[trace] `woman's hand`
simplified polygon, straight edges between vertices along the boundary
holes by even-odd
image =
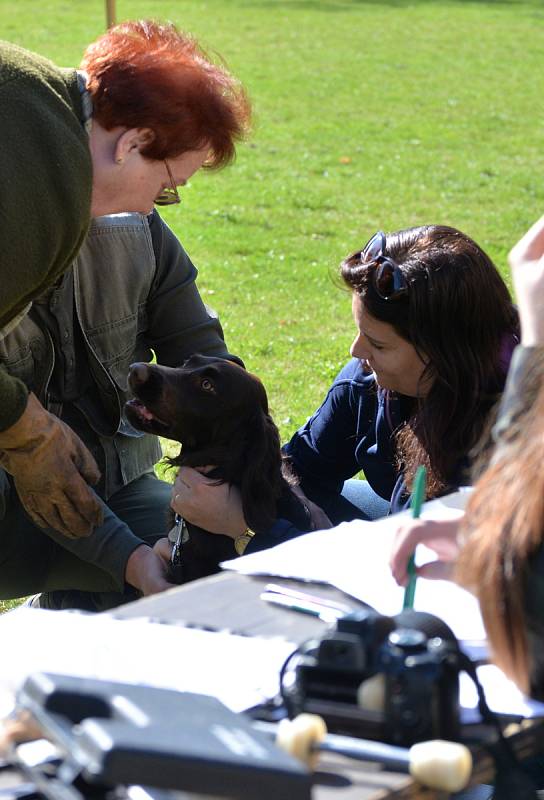
[[[240,493],[236,487],[226,483],[217,484],[216,480],[207,478],[205,474],[189,467],[181,467],[173,487],[171,505],[172,509],[187,521],[212,533],[224,534],[234,539],[243,534],[248,527],[244,518]]]
[[[168,557],[166,560],[153,549],[144,544],[133,551],[128,560],[125,572],[125,581],[138,590],[145,596],[162,592],[175,586],[167,580],[168,570]]]
[[[458,537],[461,519],[436,521],[417,519],[407,519],[399,523],[395,536],[390,559],[390,566],[394,577],[399,585],[404,586],[408,583],[407,565],[410,557],[418,544],[422,543],[437,554],[437,559],[416,568],[417,575],[425,578],[446,579],[450,578],[453,565],[457,558],[460,548]]]
[[[510,252],[508,259],[511,269],[521,322],[522,338],[522,344],[526,346],[544,345],[544,215],[539,221],[535,223]]]

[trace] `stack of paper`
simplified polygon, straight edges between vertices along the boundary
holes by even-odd
[[[223,563],[222,567],[250,575],[268,575],[329,584],[370,605],[382,614],[395,615],[402,610],[404,589],[398,586],[390,571],[389,561],[394,535],[400,520],[409,515],[403,513],[372,522],[356,521],[342,524],[332,529],[310,533],[269,549]],[[485,640],[485,633],[477,600],[468,592],[448,581],[417,579],[414,609],[433,613],[449,625],[459,640]],[[424,504],[420,517],[432,519],[452,519],[461,517],[468,492],[464,491]],[[420,564],[437,557],[421,544],[416,550],[416,563]]]
[[[356,521],[342,524],[330,530],[310,533],[268,550],[223,563],[223,567],[249,575],[267,575],[329,584],[370,605],[382,614],[395,615],[402,610],[404,590],[396,584],[389,568],[389,559],[394,535],[400,520],[409,516],[409,511],[372,522]],[[485,632],[477,600],[474,596],[451,582],[418,578],[414,605],[415,609],[432,613],[447,623],[469,655],[485,653]],[[544,704],[530,700],[494,665],[483,665],[477,671],[491,709],[498,713],[523,717],[544,716]],[[421,515],[423,519],[456,519],[461,518],[470,488],[424,504]],[[463,721],[467,723],[480,721],[475,687],[469,677],[463,673],[460,680],[460,701]],[[416,564],[422,564],[437,558],[432,551],[420,544],[416,551]]]
[[[108,616],[23,608],[0,615],[0,639],[2,643],[2,660],[0,664],[0,718],[11,710],[16,692],[22,685],[27,676],[37,671],[122,682],[213,695],[234,711],[245,710],[275,696],[279,687],[278,677],[281,665],[296,646],[282,640],[253,638],[150,622],[142,619],[118,620]]]

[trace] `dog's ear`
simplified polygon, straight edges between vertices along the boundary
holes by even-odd
[[[247,457],[244,462],[240,485],[244,517],[249,527],[254,530],[265,529],[271,526],[276,517],[276,508],[283,489],[283,479],[281,473],[282,456],[279,432],[270,415],[259,410],[247,427]]]

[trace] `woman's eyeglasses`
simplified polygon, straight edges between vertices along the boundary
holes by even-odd
[[[392,259],[385,255],[386,236],[382,231],[378,231],[371,238],[360,253],[360,264],[376,265],[372,274],[373,285],[379,297],[385,300],[394,299],[406,293],[408,289],[408,284],[399,266]]]
[[[168,163],[164,158],[164,162],[171,186],[170,187],[166,187],[156,196],[154,203],[159,206],[166,206],[180,203],[181,201],[175,182]]]

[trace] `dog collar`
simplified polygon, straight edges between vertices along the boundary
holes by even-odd
[[[248,528],[247,528],[245,532],[239,536],[234,540],[234,547],[238,555],[243,555],[251,539],[255,536],[255,532]]]

